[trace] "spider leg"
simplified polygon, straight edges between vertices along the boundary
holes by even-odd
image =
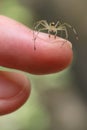
[[[46,28],[47,27],[49,26],[46,20],[40,20],[42,21],[38,21],[44,24]]]
[[[60,32],[60,37],[62,37],[62,32],[65,31],[65,29],[58,29],[55,33],[55,39],[58,33],[59,30]],[[66,30],[65,34],[67,37],[67,30]]]
[[[46,28],[41,28],[43,29],[39,29],[36,36],[34,38],[34,50],[36,50],[36,45],[35,44],[36,38],[37,38],[40,31],[47,30]]]
[[[35,26],[35,30],[33,32],[33,37],[35,41],[36,38],[35,33],[37,30],[38,28],[38,32],[40,32],[40,28],[39,30],[38,27],[41,25],[45,27],[43,28],[46,28],[44,24],[43,23],[39,23]],[[37,34],[38,36],[38,33]]]
[[[42,21],[38,21],[35,25],[34,23],[34,28],[35,30],[33,32],[33,38],[35,42],[36,38],[37,37],[39,32],[42,30],[47,30],[49,26],[46,20],[40,20]],[[37,31],[38,29],[38,31],[37,36],[36,35],[35,37],[35,32]],[[42,26],[40,30],[39,28],[40,24]],[[43,28],[42,29],[42,27],[43,27]]]
[[[65,39],[66,39],[63,43],[62,45],[64,45],[65,42],[67,42],[68,36],[68,32],[66,27],[64,27],[63,31],[65,31]]]
[[[65,39],[68,39],[68,35],[67,28],[65,26],[61,26],[61,24],[57,29],[57,31],[61,31],[61,35],[63,30],[65,33]],[[56,32],[56,34],[57,34],[57,33]]]
[[[76,35],[76,39],[78,40],[78,35],[74,27],[73,27],[69,24],[67,23],[65,23],[61,25],[66,26],[72,29],[75,35]]]
[[[56,26],[61,25],[60,21],[56,21],[58,22],[55,24],[55,27],[58,27]]]
[[[68,33],[66,27],[64,27],[63,31],[65,31],[65,38],[67,41],[68,37]]]
[[[35,27],[34,25],[34,29],[37,30],[41,24],[43,27],[46,27],[45,24],[40,22],[39,24],[39,21],[36,25]]]
[[[40,20],[42,21],[38,21],[34,26],[35,31],[40,25],[41,25],[46,28],[48,27],[48,24],[46,20]]]
[[[41,30],[42,31],[47,30],[47,28],[46,28],[41,28],[40,30],[39,28],[35,37],[35,33],[33,36],[34,36],[34,40],[36,40],[36,38]]]
[[[49,37],[50,39],[50,34],[51,36],[49,29],[48,31]]]
[[[54,38],[56,38],[57,34],[57,29],[55,32]]]
[[[34,26],[34,30],[35,29],[33,32],[33,37],[35,41],[36,39],[35,33],[37,29],[39,33],[40,31],[40,29],[38,29],[41,24],[42,26],[42,27],[46,28],[45,22],[47,21],[44,20],[40,20],[42,21],[38,21]],[[38,35],[38,34],[37,33],[37,35]]]
[[[66,42],[68,38],[68,34],[67,29],[65,26],[61,26],[61,25],[57,28],[57,32],[60,31],[61,31],[61,35],[63,31],[65,32],[65,39],[66,39],[62,44],[62,45]],[[63,36],[61,36],[61,37],[62,37]]]
[[[62,38],[62,34],[63,30],[61,30],[60,35]]]

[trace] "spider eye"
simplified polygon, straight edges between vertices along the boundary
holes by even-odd
[[[53,22],[52,21],[51,26],[54,26],[56,24]]]

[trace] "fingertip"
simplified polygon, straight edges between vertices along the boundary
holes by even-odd
[[[0,26],[0,51],[0,65],[5,67],[17,69],[30,73],[35,74],[46,74],[55,73],[60,71],[68,67],[72,61],[73,56],[73,52],[71,46],[72,46],[70,42],[66,40],[59,37],[53,38],[55,37],[51,35],[50,39],[47,33],[39,33],[35,40],[34,39],[33,34],[33,30],[32,30],[17,22],[9,18],[2,16],[0,16],[0,25],[4,25],[2,26]],[[35,47],[34,45],[35,43]]]
[[[40,32],[38,36],[37,38],[36,36],[35,45],[36,49],[33,53],[32,56],[33,54],[32,62],[35,62],[35,65],[37,65],[32,68],[32,69],[35,74],[46,74],[55,73],[60,71],[66,68],[71,64],[73,57],[72,45],[70,41],[67,40],[56,36],[56,37],[55,39],[54,35],[50,35],[50,39],[48,35],[48,34]],[[33,46],[33,41],[32,44]]]

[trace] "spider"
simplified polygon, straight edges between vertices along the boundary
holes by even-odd
[[[70,28],[71,28],[75,35],[77,40],[78,40],[78,36],[76,31],[75,28],[73,28],[70,24],[66,23],[62,23],[59,21],[55,22],[57,23],[51,22],[49,23],[45,20],[41,20],[39,21],[35,24],[34,28],[37,32],[37,34],[35,37],[35,32],[33,33],[34,39],[34,49],[36,49],[35,42],[38,35],[40,31],[44,31],[47,30],[49,35],[49,39],[51,35],[51,33],[54,33],[54,37],[55,39],[58,33],[58,31],[64,31],[65,33],[65,39],[68,39],[68,34],[67,27]]]

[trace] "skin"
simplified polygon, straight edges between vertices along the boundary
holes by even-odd
[[[48,34],[42,33],[40,32],[36,38],[35,42],[34,40],[33,31],[27,27],[9,18],[4,16],[0,16],[0,66],[17,69],[23,71],[33,74],[38,74],[40,75],[54,73],[58,72],[64,69],[69,66],[72,60],[73,56],[72,47],[70,42],[58,37],[54,38],[54,35],[49,38]],[[0,115],[7,114],[13,111],[14,111],[24,104],[30,94],[30,82],[24,74],[15,72],[5,72],[1,71],[0,74],[0,100]],[[34,48],[34,41],[35,43],[36,51]],[[11,87],[12,86],[10,89],[9,85],[9,83]]]
[[[15,72],[8,72],[0,71],[0,115],[4,115],[12,112],[16,110],[22,106],[26,101],[28,98],[30,94],[30,82],[24,74]]]

